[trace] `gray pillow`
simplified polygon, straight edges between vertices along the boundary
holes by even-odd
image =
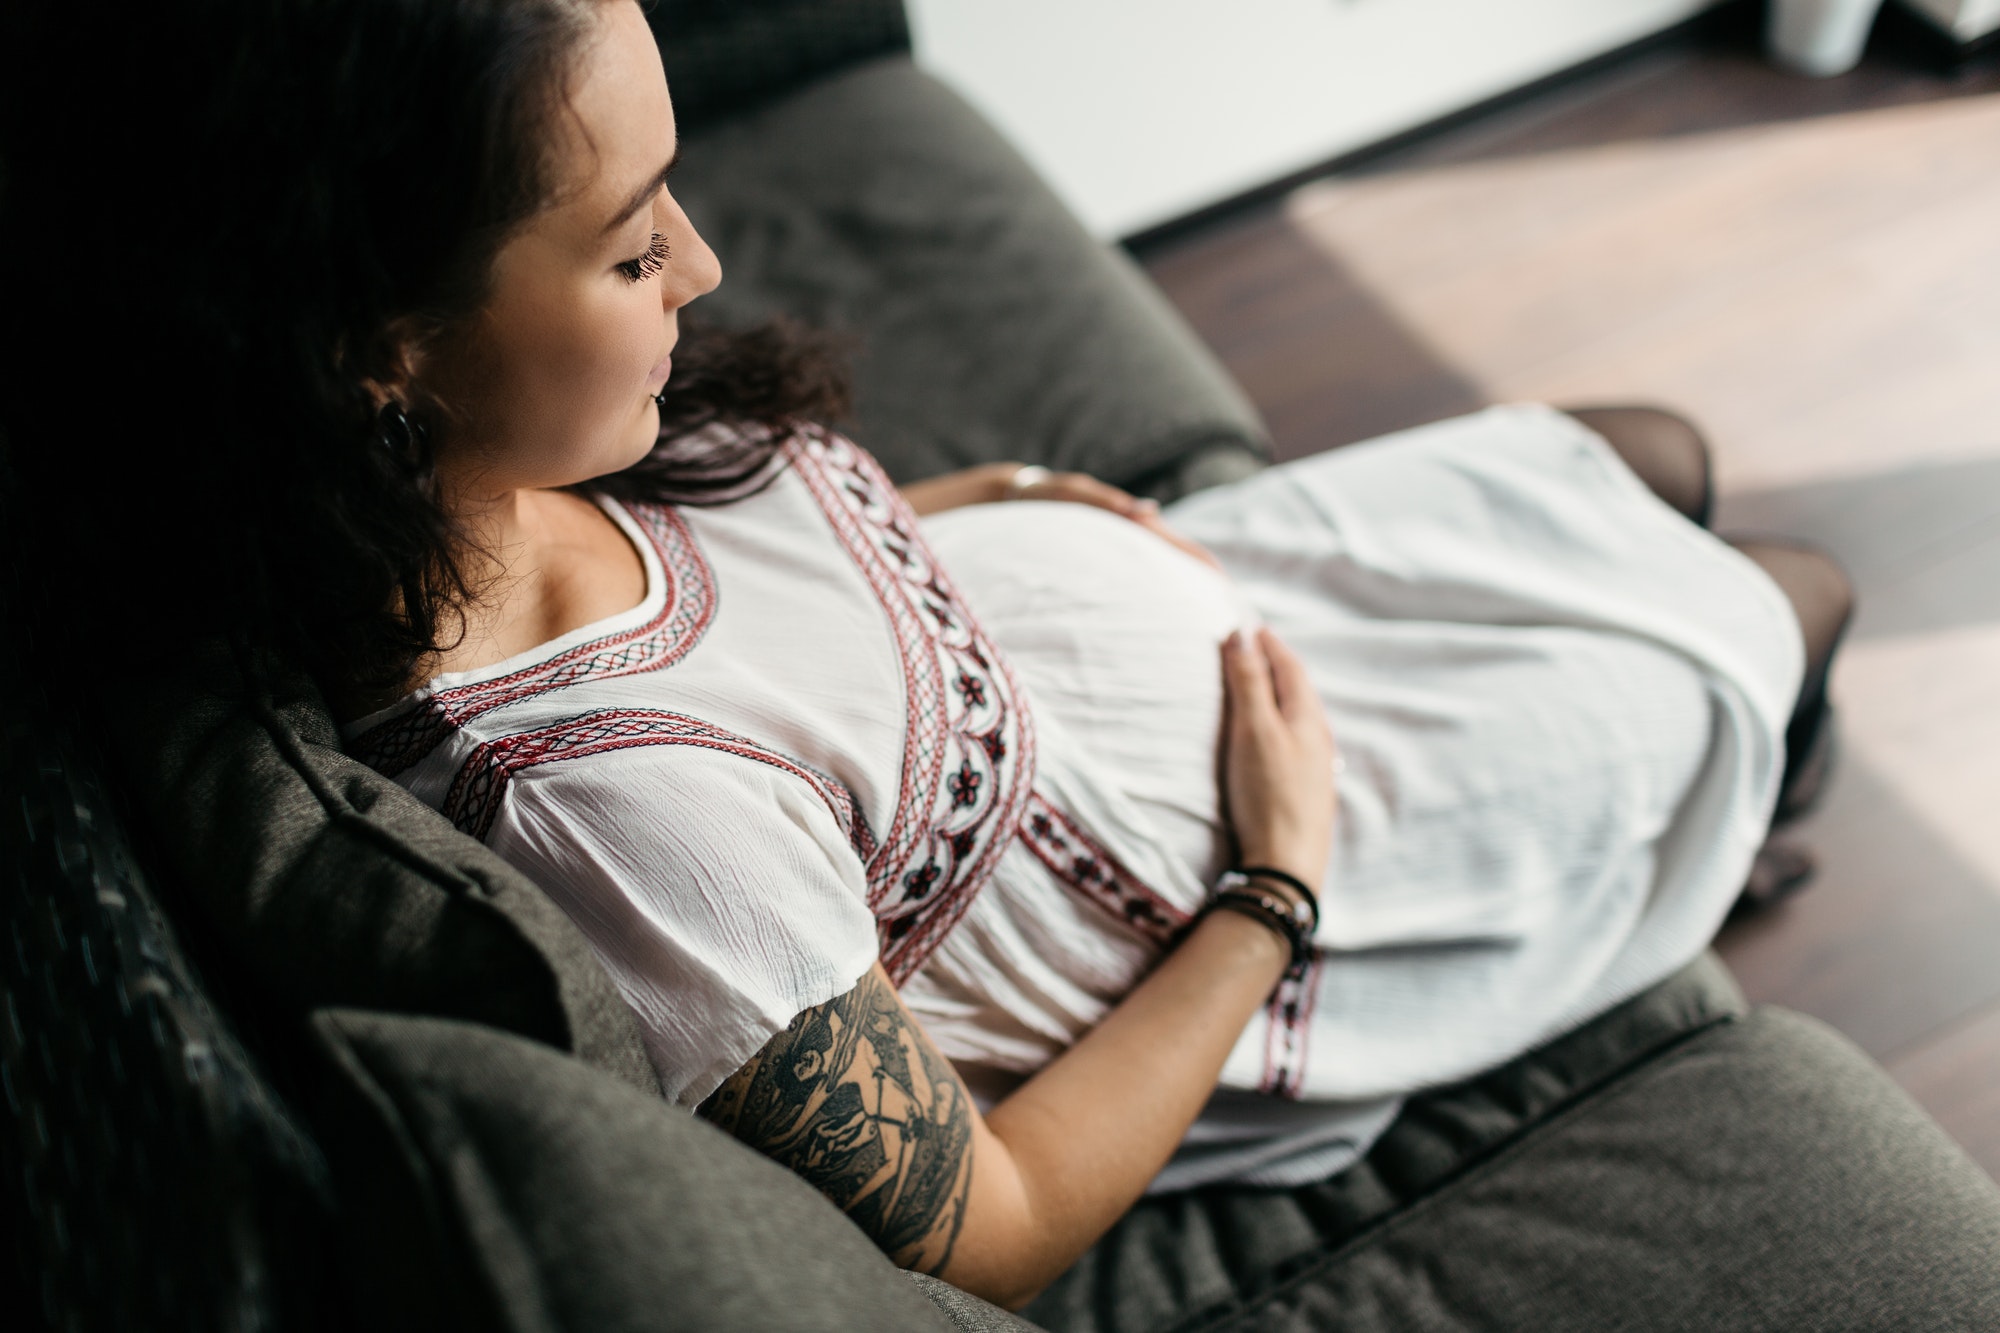
[[[345,1006],[469,1019],[546,1042],[649,1092],[659,1088],[627,1006],[577,930],[537,887],[398,786],[341,753],[334,723],[309,679],[272,662],[240,663],[218,648],[138,687],[109,728],[144,826],[198,935],[263,1005],[275,999],[280,1023],[318,1007]]]
[[[900,481],[1007,458],[1087,471],[1138,487],[1204,453],[1219,453],[1234,465],[1212,464],[1200,483],[1232,479],[1268,457],[1263,428],[1247,399],[1164,298],[1124,254],[1091,238],[1014,148],[964,100],[903,57],[886,57],[850,68],[687,137],[673,191],[721,258],[724,281],[690,313],[736,325],[785,313],[857,337],[855,435]]]
[[[659,44],[672,93],[676,118],[683,133],[861,60],[889,52],[907,52],[911,41],[902,0],[663,0],[651,0],[644,8]]]
[[[953,1315],[925,1296],[847,1218],[799,1178],[696,1118],[539,1045],[470,1023],[331,1009],[315,1015],[313,1029],[333,1075],[322,1112],[334,1172],[355,1186],[343,1199],[353,1268],[364,1284],[356,1321],[367,1327],[436,1329],[439,1325],[611,1333],[640,1329],[875,1330],[1028,1329],[1000,1310],[944,1287]]]

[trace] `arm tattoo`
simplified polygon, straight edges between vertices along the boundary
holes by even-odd
[[[872,969],[851,992],[801,1014],[698,1108],[701,1115],[805,1178],[839,1205],[900,1265],[936,1274],[948,1260],[962,1222],[972,1166],[972,1107],[957,1074],[918,1031],[879,972]]]

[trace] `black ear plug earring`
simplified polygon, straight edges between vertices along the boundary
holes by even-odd
[[[383,405],[376,419],[376,441],[400,463],[407,467],[416,467],[421,464],[428,445],[429,430],[421,420],[412,418],[399,403],[392,399]]]

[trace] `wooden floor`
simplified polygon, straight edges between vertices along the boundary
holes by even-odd
[[[1768,70],[1739,36],[1726,32],[1655,49],[1409,148],[1145,248],[1140,259],[1260,404],[1285,457],[1304,454],[1504,399],[1669,402],[1701,420],[1717,450],[1721,528],[1799,534],[1830,547],[1855,575],[1862,607],[1833,683],[1844,745],[1837,783],[1821,811],[1798,830],[1824,863],[1818,884],[1791,903],[1725,933],[1719,947],[1751,997],[1811,1012],[1846,1032],[1885,1065],[1987,1169],[2000,1177],[2000,62],[1987,57],[1949,76],[1882,44],[1855,75],[1815,83]]]

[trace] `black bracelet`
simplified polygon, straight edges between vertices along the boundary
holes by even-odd
[[[1251,878],[1263,877],[1287,885],[1299,893],[1312,907],[1316,926],[1319,912],[1319,906],[1317,894],[1301,880],[1288,872],[1269,866],[1247,866],[1236,869],[1235,873]]]
[[[1287,976],[1299,976],[1311,957],[1312,943],[1318,920],[1316,906],[1308,899],[1293,899],[1270,888],[1254,884],[1240,872],[1228,872],[1222,878],[1208,905],[1252,917],[1266,925],[1286,941],[1291,958]]]

